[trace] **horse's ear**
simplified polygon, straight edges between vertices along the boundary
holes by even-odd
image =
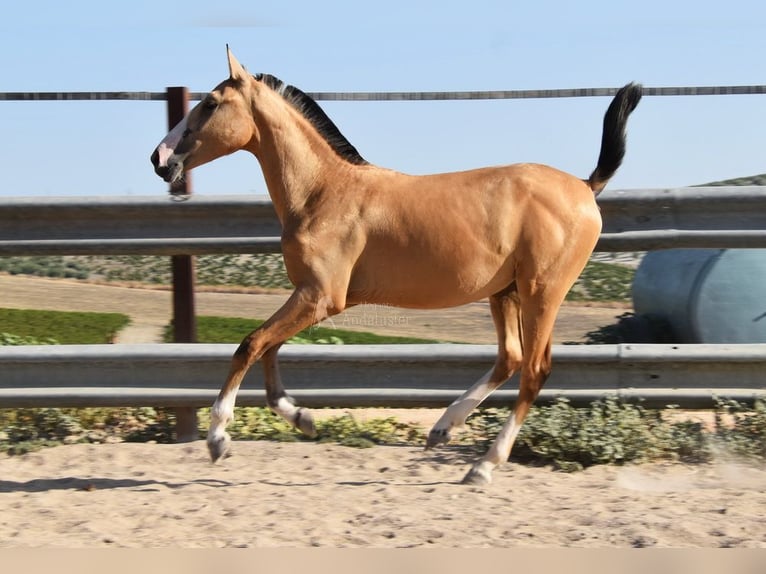
[[[242,80],[247,77],[247,73],[245,69],[237,60],[232,53],[227,43],[227,51],[228,63],[230,75],[230,79],[235,80]]]

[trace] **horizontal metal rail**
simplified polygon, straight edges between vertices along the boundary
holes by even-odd
[[[92,255],[96,254],[187,255],[280,252],[281,227],[268,196],[194,196],[180,203],[163,196],[97,197],[7,198],[0,200],[0,256],[27,255]],[[597,251],[642,251],[665,248],[688,247],[709,248],[766,247],[766,187],[721,187],[609,191],[598,196],[604,224]]]
[[[342,92],[307,92],[314,100],[337,101],[401,101],[535,99],[613,96],[619,88],[565,88],[555,89],[499,90],[473,91],[430,91]],[[0,92],[0,101],[98,101],[115,100],[138,101],[167,101],[167,92],[128,91],[90,92],[77,92]],[[766,85],[730,85],[728,86],[682,86],[656,87],[644,86],[643,91],[645,96],[756,95],[766,94]],[[189,95],[191,100],[202,100],[208,92],[191,92]]]
[[[227,371],[236,345],[218,344],[150,344],[146,345],[83,345],[0,347],[0,408],[45,407],[131,406],[202,407],[212,405]],[[553,346],[553,372],[538,402],[545,403],[562,396],[579,405],[608,396],[638,401],[649,407],[711,408],[715,397],[751,402],[758,398],[766,399],[766,344],[714,345],[624,345]],[[289,393],[301,404],[310,407],[445,407],[491,367],[497,350],[493,345],[430,344],[426,345],[288,345],[280,351],[281,372]],[[265,405],[261,370],[258,365],[250,371],[238,396],[238,405]],[[516,397],[516,381],[512,381],[486,399],[487,406],[509,406]]]
[[[172,237],[144,239],[88,239],[5,241],[0,241],[0,256],[96,255],[183,255],[244,254],[281,253],[281,241],[279,236],[273,237],[177,238]]]
[[[621,233],[606,233],[601,235],[595,249],[598,252],[615,252],[646,251],[670,248],[716,248],[725,249],[748,248],[766,248],[766,229],[758,230],[741,230],[664,230],[642,231],[629,231]]]
[[[606,233],[619,233],[631,231],[672,230],[766,230],[766,186],[710,186],[657,189],[607,190],[598,196],[597,201],[601,210]]]

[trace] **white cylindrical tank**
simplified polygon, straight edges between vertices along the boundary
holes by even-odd
[[[680,343],[766,343],[766,249],[672,249],[648,252],[636,271],[632,291],[634,311],[637,316],[648,315],[667,320]]]

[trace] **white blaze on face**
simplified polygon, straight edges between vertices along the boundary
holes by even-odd
[[[186,118],[184,118],[166,135],[159,145],[157,149],[159,157],[159,163],[158,165],[162,167],[167,166],[167,161],[174,153],[177,146],[181,140],[185,131],[187,128]]]

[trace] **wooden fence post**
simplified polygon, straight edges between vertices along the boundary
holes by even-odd
[[[194,293],[195,273],[194,257],[189,255],[175,255],[171,257],[172,275],[173,315],[174,343],[193,343],[197,342]],[[187,87],[167,87],[167,114],[169,131],[188,114],[189,93]],[[176,441],[187,442],[198,439],[197,409],[190,407],[175,408],[176,422]],[[188,172],[181,182],[171,185],[171,194],[189,196],[192,192],[190,176]]]

